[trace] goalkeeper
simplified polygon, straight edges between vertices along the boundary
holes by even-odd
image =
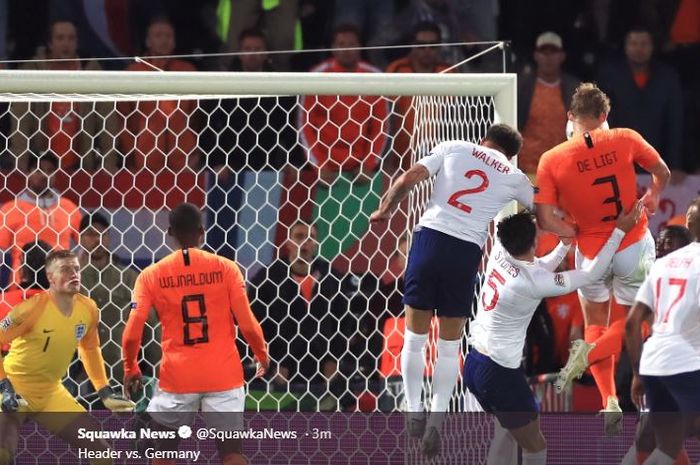
[[[75,253],[65,250],[55,250],[47,255],[45,269],[50,286],[49,290],[37,294],[14,307],[0,323],[0,344],[12,342],[9,353],[4,359],[0,356],[0,404],[3,412],[15,412],[20,408],[53,433],[77,447],[88,447],[92,449],[105,449],[109,446],[105,442],[83,444],[77,437],[78,428],[95,431],[102,429],[95,420],[85,414],[85,409],[69,393],[61,383],[61,379],[65,374],[77,348],[86,372],[105,407],[113,411],[132,411],[134,406],[132,402],[115,394],[108,383],[98,335],[99,316],[97,306],[93,300],[79,293],[81,284],[79,263]],[[11,463],[10,453],[4,448],[0,453],[0,465]],[[92,464],[110,464],[112,460],[91,460]],[[60,411],[63,415],[51,415]]]

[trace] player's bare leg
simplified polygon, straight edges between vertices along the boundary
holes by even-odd
[[[217,443],[218,452],[222,460],[222,465],[248,465],[248,461],[242,453],[242,440],[238,439],[231,439]]]
[[[653,412],[649,414],[657,444],[656,448],[644,463],[651,465],[663,465],[665,464],[672,465],[678,456],[683,446],[687,424],[679,412]]]
[[[518,445],[512,434],[497,421],[494,421],[494,434],[489,449],[487,461],[487,465],[514,465],[518,463],[517,454],[518,456]]]
[[[15,413],[0,413],[0,465],[12,465],[17,449],[19,439],[20,417]]]
[[[541,430],[538,417],[522,427],[509,430],[518,444],[523,450],[523,465],[546,465],[546,442]]]
[[[445,414],[448,410],[449,402],[459,377],[459,363],[460,347],[466,319],[461,317],[439,317],[439,335],[437,346],[437,356],[432,378],[432,386],[433,396],[431,400],[430,414],[422,443],[424,454],[429,457],[435,456],[440,450],[440,431]]]
[[[424,350],[428,337],[433,311],[416,309],[406,305],[405,308],[406,328],[404,336],[404,343],[401,353],[401,368],[406,404],[406,412],[408,412],[407,425],[409,434],[414,437],[422,437],[425,431],[425,416],[421,400],[423,376],[425,368],[425,359]]]
[[[635,441],[628,451],[620,465],[636,465],[643,462],[651,455],[655,448],[656,443],[652,426],[648,413],[643,413],[640,417],[636,430],[635,437]],[[673,465],[690,465],[689,459],[686,449],[682,448]]]

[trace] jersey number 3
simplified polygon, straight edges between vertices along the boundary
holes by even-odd
[[[206,308],[203,294],[196,294],[183,296],[181,305],[184,328],[184,345],[192,345],[209,342],[208,331],[208,322],[206,314]],[[193,324],[201,324],[201,337],[191,338],[191,329]],[[200,316],[190,316],[189,307],[189,303],[195,304]]]
[[[612,175],[595,179],[592,185],[610,184],[613,195],[603,200],[603,204],[614,204],[615,208],[615,214],[613,215],[604,216],[601,220],[606,222],[615,221],[623,210],[622,203],[620,197],[620,191],[616,176]]]
[[[468,205],[459,201],[459,198],[465,195],[481,192],[487,189],[489,185],[489,181],[486,173],[480,170],[469,170],[464,175],[468,180],[475,176],[481,178],[481,184],[476,187],[457,191],[451,195],[448,201],[448,204],[466,213],[471,213],[472,208]]]

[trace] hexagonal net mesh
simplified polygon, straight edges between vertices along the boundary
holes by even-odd
[[[107,94],[53,93],[50,78],[43,92],[0,94],[0,118],[3,194],[1,247],[5,253],[2,275],[6,307],[17,302],[7,296],[21,287],[30,287],[39,279],[22,247],[40,240],[52,247],[74,248],[81,259],[83,291],[97,302],[101,315],[100,336],[108,375],[114,387],[122,382],[121,337],[129,311],[133,284],[139,270],[170,252],[172,246],[167,236],[167,211],[184,200],[201,207],[206,225],[204,248],[235,260],[245,274],[251,306],[263,327],[274,365],[266,379],[248,384],[247,408],[257,410],[396,412],[402,403],[398,356],[402,345],[402,276],[409,233],[423,209],[431,189],[429,181],[420,186],[385,225],[370,225],[368,218],[393,179],[442,140],[457,139],[479,142],[493,121],[514,122],[512,102],[498,98],[499,89],[478,93],[464,74],[462,95],[440,95],[443,76],[423,79],[413,95],[397,87],[398,96],[390,96],[391,83],[372,87],[359,80],[354,95],[313,95],[309,86],[289,95],[218,94],[212,95],[138,93],[138,82],[133,93]],[[74,360],[63,383],[88,409],[101,407],[79,361]],[[156,378],[160,359],[160,329],[154,317],[144,333],[141,371]],[[460,385],[453,398],[452,411],[468,411],[476,409]],[[486,445],[491,423],[481,418],[470,425]],[[239,336],[238,348],[249,376],[254,369],[252,355]],[[435,350],[433,339],[427,357],[426,381],[431,373]],[[515,82],[511,78],[502,85],[511,92]],[[58,167],[43,155],[55,154]],[[205,72],[200,85],[206,89]],[[26,256],[25,272],[19,270]]]

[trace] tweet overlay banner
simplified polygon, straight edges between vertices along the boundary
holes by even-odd
[[[241,451],[251,464],[433,464],[487,464],[491,443],[500,441],[493,416],[481,413],[448,414],[440,426],[438,449],[431,453],[423,438],[410,437],[406,427],[408,418],[402,414],[260,412],[262,413],[167,414],[154,419],[144,414],[110,414],[106,412],[92,412],[88,414],[45,414],[30,416],[0,414],[0,456],[14,455],[15,464],[85,464],[100,460],[110,460],[116,464],[149,464],[156,459],[174,459],[176,463],[221,464],[219,452]],[[618,435],[608,436],[605,431],[604,416],[584,414],[542,414],[541,423],[547,443],[547,464],[619,464],[633,441],[638,421],[637,415],[624,416]],[[692,464],[700,460],[700,449],[696,442],[686,441],[686,447]]]

